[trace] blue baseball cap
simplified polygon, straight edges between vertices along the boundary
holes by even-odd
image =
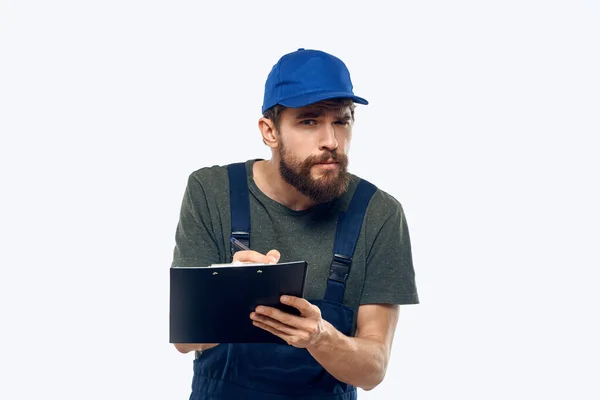
[[[339,58],[319,50],[309,50],[301,48],[296,51],[283,55],[273,67],[266,80],[262,112],[278,104],[288,107],[295,108],[301,107],[321,101],[336,98],[350,98],[356,103],[367,105],[368,101],[363,98],[354,95],[350,74],[346,66]]]

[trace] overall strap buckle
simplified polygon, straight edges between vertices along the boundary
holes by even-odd
[[[333,259],[329,273],[329,279],[342,283],[345,283],[348,277],[350,269],[352,262],[352,258],[339,254],[334,254]]]

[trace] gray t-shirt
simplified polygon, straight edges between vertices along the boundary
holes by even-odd
[[[415,280],[408,227],[401,204],[391,195],[378,189],[371,199],[361,230],[355,251],[343,302],[357,313],[358,305],[379,303],[398,304],[419,304]],[[274,248],[281,253],[280,262],[303,260],[308,262],[308,269],[304,297],[308,299],[323,299],[333,254],[333,248],[338,212],[346,210],[359,180],[354,174],[348,191],[337,200],[317,205],[307,210],[294,211],[266,196],[254,182],[252,166],[255,160],[247,160],[246,164],[249,191],[251,216],[251,248],[263,254]],[[182,203],[179,222],[176,231],[176,242],[172,266],[189,267],[231,262],[229,239],[231,233],[229,199],[229,180],[226,166],[213,166],[199,169],[190,174]]]

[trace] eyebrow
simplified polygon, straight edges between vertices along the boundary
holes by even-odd
[[[297,119],[304,119],[317,118],[323,116],[324,112],[322,110],[316,111],[318,110],[310,110],[297,115],[296,118]]]
[[[322,117],[325,113],[324,110],[311,110],[304,112],[296,116],[295,119],[300,120],[305,119],[309,119]],[[344,121],[348,121],[351,120],[351,116],[349,112],[346,112],[342,113],[338,113],[337,118]]]

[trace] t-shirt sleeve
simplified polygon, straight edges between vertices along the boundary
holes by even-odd
[[[393,200],[394,210],[386,219],[377,233],[367,257],[365,281],[360,304],[375,304],[379,303],[396,304],[418,304],[419,300],[416,285],[412,257],[411,245],[408,227],[403,209],[399,202]]]
[[[179,219],[176,230],[175,239],[175,245],[173,257],[172,266],[187,267],[205,267],[211,264],[220,262],[219,251],[215,239],[205,192],[201,184],[194,175],[190,175],[186,187],[181,206]]]

